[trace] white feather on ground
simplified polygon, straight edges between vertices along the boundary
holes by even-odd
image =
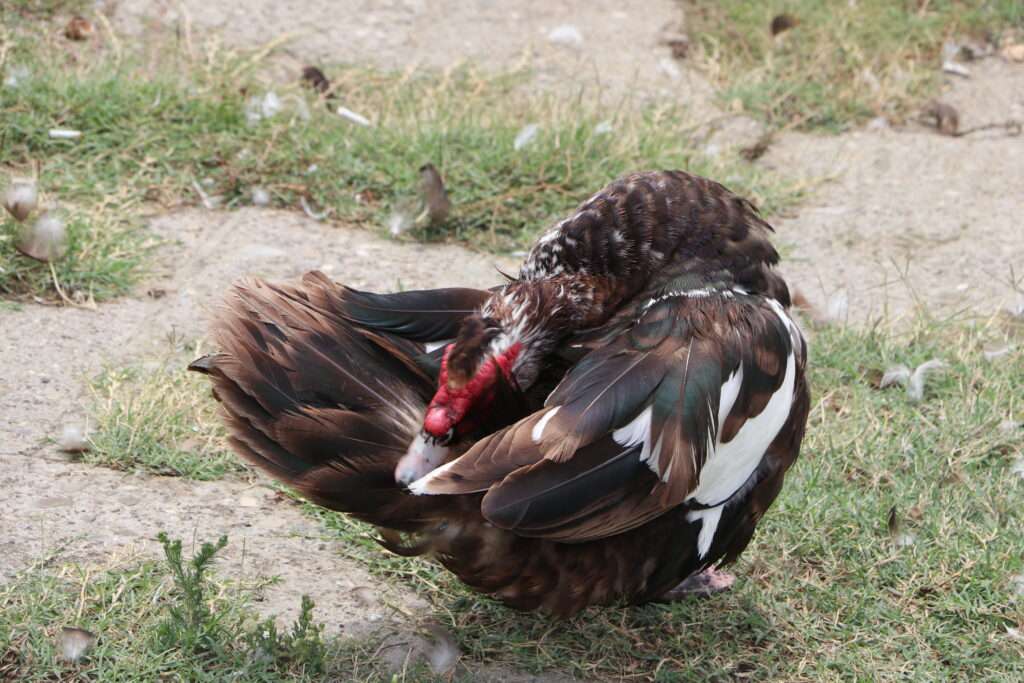
[[[841,290],[832,294],[827,303],[826,314],[827,319],[836,322],[846,322],[848,318],[849,306],[849,298],[846,290]]]
[[[38,190],[35,182],[30,179],[14,179],[6,190],[4,198],[4,206],[18,222],[23,222],[38,206]]]
[[[366,127],[372,126],[371,121],[366,117],[343,106],[339,106],[336,111],[339,116],[353,123]]]
[[[883,375],[879,383],[879,388],[883,389],[896,384],[905,386],[910,378],[912,373],[910,369],[904,365],[897,365],[887,369]]]
[[[573,25],[568,24],[555,27],[547,35],[548,40],[553,44],[577,48],[582,46],[583,42],[583,36],[579,29]]]
[[[1011,467],[1011,473],[1016,475],[1024,480],[1024,457],[1018,457],[1013,463]]]
[[[946,364],[939,360],[933,359],[924,363],[917,367],[911,376],[907,386],[907,395],[913,401],[922,401],[924,394],[925,382],[928,374],[945,368]]]
[[[79,661],[95,644],[97,639],[95,635],[87,630],[74,627],[63,627],[57,637],[59,650],[63,659],[73,663]]]
[[[983,354],[986,360],[991,361],[997,360],[1011,354],[1016,348],[1014,344],[1010,344],[1000,348],[989,350],[983,350]]]
[[[518,151],[524,148],[532,142],[536,137],[540,129],[539,125],[535,123],[530,123],[525,126],[519,131],[514,140],[514,149]]]
[[[17,249],[26,255],[39,261],[48,262],[59,259],[64,253],[66,249],[66,229],[63,219],[51,212],[47,212],[42,215],[30,226],[22,227],[16,245]]]
[[[915,402],[921,401],[924,396],[925,383],[928,375],[947,367],[942,360],[932,359],[920,365],[913,372],[906,365],[899,365],[893,366],[886,370],[879,383],[879,388],[883,389],[896,384],[905,386],[908,398]]]
[[[454,670],[456,664],[462,653],[451,634],[439,625],[433,624],[426,627],[426,631],[432,636],[433,641],[425,654],[432,671],[436,674],[441,675],[446,674]]]
[[[271,200],[270,193],[265,188],[257,186],[252,188],[251,192],[252,200],[252,205],[260,207],[265,207],[269,205]]]
[[[61,451],[69,453],[80,453],[90,450],[90,445],[84,428],[78,424],[72,423],[64,425],[57,441],[57,446]]]

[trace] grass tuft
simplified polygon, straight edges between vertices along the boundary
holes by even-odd
[[[171,46],[161,49],[161,68],[143,55],[123,55],[94,47],[73,48],[42,33],[0,33],[7,50],[0,68],[27,72],[20,86],[0,88],[0,145],[12,174],[38,170],[40,189],[66,205],[87,208],[74,214],[89,223],[76,234],[92,236],[80,248],[101,255],[125,237],[93,219],[93,209],[108,220],[137,232],[141,207],[211,204],[229,208],[250,204],[253,188],[266,189],[273,206],[326,213],[332,219],[383,231],[392,212],[417,200],[420,165],[432,161],[444,175],[454,209],[444,225],[412,231],[414,239],[459,241],[479,249],[505,251],[523,248],[537,233],[621,173],[648,168],[681,168],[712,177],[754,200],[769,214],[795,201],[799,189],[728,154],[711,159],[700,154],[685,110],[672,106],[610,109],[524,91],[525,74],[486,75],[469,68],[447,73],[384,73],[346,65],[326,69],[345,106],[369,118],[373,126],[360,126],[342,118],[296,84],[272,87],[282,108],[272,116],[251,116],[270,88],[258,80],[259,55],[220,52],[193,56]],[[46,282],[5,244],[0,244],[0,293],[39,292]],[[121,264],[116,282],[92,286],[98,297],[127,289],[136,264]],[[535,139],[517,151],[515,137],[528,123],[540,126]],[[58,126],[83,132],[79,140],[52,140],[46,132]],[[89,287],[101,271],[92,267],[76,286]],[[17,278],[18,267],[31,273]]]
[[[1017,0],[938,0],[921,2],[882,0],[859,0],[855,2],[821,2],[817,0],[793,0],[753,3],[742,0],[727,0],[714,3],[686,2],[687,21],[691,35],[697,37],[704,61],[728,102],[738,101],[746,111],[756,114],[773,126],[841,131],[880,114],[901,121],[925,98],[936,93],[941,82],[941,52],[944,41],[969,37],[998,40],[1002,28],[1024,28],[1024,5]],[[774,38],[769,29],[774,16],[785,12],[800,23]]]
[[[227,448],[216,405],[209,393],[209,384],[205,379],[185,370],[184,362],[173,360],[152,369],[133,367],[107,370],[92,381],[97,429],[90,435],[91,449],[82,455],[83,462],[129,471],[145,471],[153,474],[179,476],[201,480],[217,479],[227,474],[245,472],[246,468]]]
[[[46,568],[54,558],[26,571],[0,589],[0,680],[35,681],[65,680],[105,682],[155,680],[219,681],[224,680],[265,681],[317,681],[345,675],[333,670],[331,662],[348,662],[338,657],[336,647],[323,639],[322,626],[313,622],[313,601],[304,596],[301,614],[290,630],[280,634],[272,619],[261,619],[251,607],[252,590],[217,579],[212,563],[228,541],[223,537],[215,544],[206,542],[190,560],[183,557],[181,542],[159,534],[165,553],[165,563],[123,559],[101,568],[69,564],[54,572]],[[76,662],[63,661],[56,639],[62,627],[85,628],[97,635],[96,646]]]
[[[62,300],[70,304],[87,305],[124,293],[136,281],[151,243],[134,223],[103,212],[89,212],[66,210],[67,239],[65,256],[50,264],[27,258],[15,250],[14,243],[21,228],[13,219],[0,219],[0,295],[21,298],[32,296]]]

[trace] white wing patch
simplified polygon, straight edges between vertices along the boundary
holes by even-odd
[[[723,510],[724,505],[720,505],[715,507],[691,511],[687,513],[686,517],[687,521],[694,522],[698,520],[702,522],[698,537],[697,547],[699,559],[703,559],[707,554],[712,544]]]
[[[724,444],[719,441],[701,470],[698,486],[687,498],[708,505],[726,501],[747,481],[762,459],[766,450],[787,420],[791,409],[794,389],[796,364],[794,356],[791,352],[787,357],[784,379],[781,387],[774,393],[761,413],[745,422],[732,440]]]
[[[718,413],[718,428],[719,432],[732,409],[739,394],[743,381],[743,368],[741,364],[729,377],[721,387],[719,408]]]
[[[628,448],[642,443],[643,447],[641,453],[640,460],[646,463],[650,469],[664,481],[668,480],[669,472],[661,473],[658,468],[658,462],[662,445],[661,436],[656,444],[652,444],[651,424],[653,407],[649,405],[635,418],[631,422],[620,428],[613,431],[612,438],[618,445]]]
[[[549,421],[557,414],[561,407],[562,406],[555,406],[546,413],[534,426],[531,432],[531,437],[534,443],[540,443],[542,439],[544,431]]]
[[[735,402],[741,389],[743,380],[742,366],[728,378],[722,387],[718,416],[719,434],[700,473],[698,485],[687,498],[706,505],[724,503],[738,491],[754,472],[768,447],[782,428],[790,414],[795,387],[796,365],[795,353],[791,351],[787,356],[783,382],[780,388],[774,393],[761,413],[746,421],[731,441],[721,444],[721,429]],[[794,349],[803,355],[804,345],[802,336],[781,305],[773,299],[766,300],[790,332]]]

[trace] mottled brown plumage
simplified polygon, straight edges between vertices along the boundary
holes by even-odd
[[[192,365],[212,378],[238,453],[322,506],[344,511],[381,528],[383,545],[402,554],[431,554],[469,585],[520,609],[540,609],[564,617],[590,605],[657,600],[689,576],[740,555],[781,487],[785,473],[798,454],[809,407],[804,339],[786,314],[789,290],[772,268],[779,258],[769,240],[770,229],[753,206],[716,183],[680,172],[632,174],[611,184],[537,241],[516,279],[489,292],[456,288],[380,295],[346,289],[313,272],[292,288],[250,281],[235,289],[214,330],[221,351]]]

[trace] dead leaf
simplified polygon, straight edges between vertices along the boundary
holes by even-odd
[[[900,532],[900,523],[897,508],[894,504],[890,509],[887,520],[887,527],[891,536],[895,537]]]
[[[775,16],[771,21],[770,28],[772,36],[776,36],[795,27],[799,24],[799,20],[791,14],[783,13]]]
[[[683,35],[665,39],[664,44],[669,47],[671,54],[674,59],[681,60],[685,59],[688,55],[690,47],[690,42],[688,36]]]
[[[301,80],[302,84],[321,94],[328,94],[331,86],[330,81],[320,69],[314,66],[305,66],[302,71]]]
[[[773,135],[770,133],[766,133],[759,138],[754,144],[739,150],[741,157],[748,161],[753,162],[760,158],[766,153],[773,141]]]
[[[68,39],[76,41],[84,41],[91,37],[95,31],[91,22],[80,15],[76,15],[69,22],[65,28],[64,34]]]
[[[931,120],[931,124],[942,134],[948,136],[956,136],[959,129],[959,113],[953,106],[941,101],[935,100],[927,105],[923,112],[925,117]]]
[[[451,207],[451,203],[441,174],[432,163],[426,163],[419,169],[420,177],[420,195],[424,208],[423,217],[432,226],[443,224],[448,218]]]

